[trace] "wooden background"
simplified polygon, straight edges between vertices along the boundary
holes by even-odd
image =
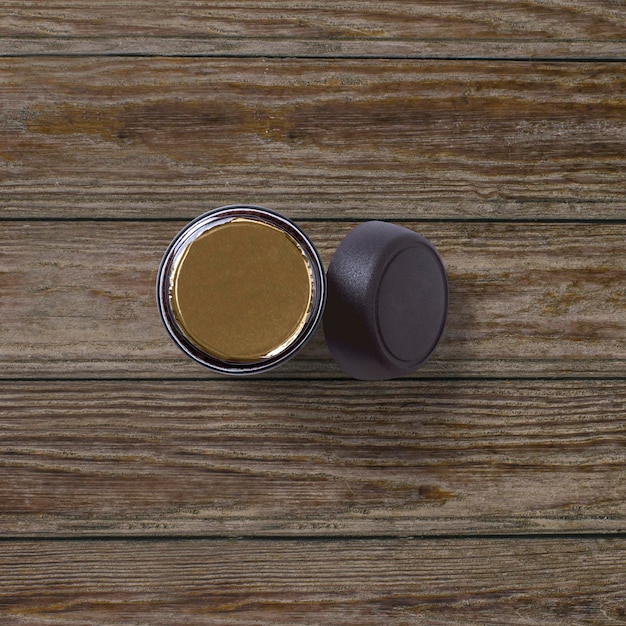
[[[622,0],[362,1],[231,0],[227,3],[139,0],[0,1],[0,623],[10,625],[93,624],[626,624],[626,6]],[[234,202],[262,204],[286,214],[307,229],[327,264],[339,240],[358,222],[373,218],[395,221],[423,233],[440,249],[450,274],[450,317],[443,341],[427,365],[408,379],[370,384],[347,380],[331,360],[320,332],[299,357],[268,375],[242,380],[219,378],[184,358],[161,327],[154,301],[155,272],[167,243],[186,221],[211,208]]]

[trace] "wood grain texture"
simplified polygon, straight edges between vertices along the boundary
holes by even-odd
[[[49,217],[191,217],[218,205],[241,202],[264,204],[298,218],[559,218],[626,218],[623,192],[626,182],[626,63],[535,63],[436,61],[247,59],[163,59],[31,58],[0,61],[0,216],[16,218]]]
[[[141,542],[3,543],[0,555],[0,619],[8,626],[97,623],[105,625],[148,624],[301,624],[404,624],[616,625],[626,622],[625,540],[606,539],[579,541],[532,540],[518,541],[343,541],[323,542],[213,541]]]
[[[121,0],[6,0],[0,9],[0,621],[6,625],[127,624],[608,624],[626,624],[626,128],[626,6],[622,0],[362,0],[231,0],[224,2]],[[326,264],[347,230],[364,219],[397,220],[430,238],[442,253],[450,275],[450,319],[443,341],[427,366],[410,379],[366,384],[346,379],[332,362],[320,332],[300,356],[267,377],[240,380],[217,378],[186,359],[170,342],[157,316],[153,284],[162,252],[184,222],[213,207],[240,202],[263,204],[299,221],[320,249]]]
[[[444,376],[624,376],[626,372],[626,225],[614,224],[408,223],[404,224],[428,237],[442,253],[450,278],[450,314],[444,338],[429,363],[416,374],[420,377]],[[161,256],[183,222],[4,222],[0,234],[0,345],[0,378],[58,377],[210,377],[209,371],[186,358],[171,342],[159,318],[155,302],[155,278]],[[331,358],[320,330],[311,345],[271,376],[344,377]],[[355,223],[302,222],[303,227],[319,247],[326,266],[338,244]]]
[[[47,36],[0,37],[0,57],[36,57],[43,56],[59,58],[73,56],[110,57],[174,57],[265,58],[336,59],[401,59],[426,60],[441,59],[533,61],[624,61],[626,56],[622,40],[597,40],[483,39],[456,40],[452,39],[358,39],[354,38],[326,40],[320,39],[296,39],[267,37],[191,36],[175,37],[126,36],[110,37],[63,37]]]
[[[97,35],[108,38],[129,34],[159,37],[192,35],[199,36],[261,37],[268,36],[299,39],[316,38],[332,41],[337,38],[363,39],[390,38],[401,40],[405,38],[497,39],[526,38],[552,39],[621,40],[626,34],[626,11],[621,3],[604,0],[585,2],[580,0],[548,1],[495,0],[489,3],[478,0],[421,0],[417,2],[344,0],[331,5],[321,0],[232,0],[227,3],[207,2],[200,3],[183,0],[160,2],[122,0],[87,2],[83,0],[34,1],[4,0],[0,31],[1,35],[55,35],[64,37]]]
[[[293,0],[233,1],[227,3],[176,1],[160,2],[117,0],[110,2],[90,2],[67,0],[50,3],[44,1],[24,2],[12,0],[3,4],[0,22],[0,54],[203,54],[277,56],[406,55],[531,56],[535,55],[583,58],[624,58],[623,42],[626,37],[626,10],[621,2],[606,0],[582,1],[578,0],[546,1],[495,0],[488,3],[477,0],[460,2],[456,0],[405,2],[347,0],[330,4],[321,0],[297,1]]]
[[[587,531],[623,532],[626,527],[626,381],[507,382],[401,381],[379,383],[222,380],[198,382],[58,382],[4,383],[0,385],[0,532],[3,536],[158,535],[379,535],[582,532]]]

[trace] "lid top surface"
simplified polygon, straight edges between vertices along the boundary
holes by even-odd
[[[170,291],[170,303],[178,324],[193,343],[215,358],[230,362],[254,362],[268,358],[289,347],[306,323],[312,304],[314,288],[310,263],[297,242],[287,233],[265,222],[239,217],[209,228],[187,244],[177,260],[171,276]]]
[[[381,340],[392,357],[410,364],[420,363],[429,355],[438,339],[445,316],[446,294],[446,285],[442,267],[435,254],[428,246],[416,246],[402,250],[391,260],[380,280],[376,304],[376,317]]]

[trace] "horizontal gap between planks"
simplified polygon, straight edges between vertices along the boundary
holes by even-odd
[[[426,37],[420,38],[396,36],[380,36],[365,38],[335,36],[321,39],[305,38],[304,41],[343,43],[371,43],[382,42],[405,43],[467,43],[471,44],[482,43],[502,44],[510,41],[521,44],[544,43],[590,44],[599,43],[615,44],[626,43],[626,39],[591,39],[569,38],[552,38],[548,39],[535,37],[519,38],[511,40],[491,37],[462,38],[454,37]],[[55,42],[62,41],[109,41],[113,39],[117,41],[134,41],[138,39],[145,40],[168,41],[248,41],[252,37],[243,35],[213,36],[200,34],[172,35],[149,34],[143,33],[139,35],[121,35],[117,34],[113,36],[109,34],[84,36],[71,34],[60,36],[25,34],[11,34],[0,38],[0,42],[4,39],[27,41]],[[254,41],[281,42],[301,42],[303,37],[290,37],[266,35],[254,35]]]
[[[518,51],[507,54],[506,49],[511,47],[511,43],[501,39],[422,38],[380,37],[372,39],[336,38],[308,39],[277,37],[245,37],[161,36],[157,35],[76,37],[24,36],[0,37],[0,47],[4,42],[9,49],[0,53],[0,58],[27,58],[32,57],[75,58],[212,58],[216,59],[249,58],[332,60],[378,60],[493,61],[575,63],[585,62],[624,63],[626,56],[603,53],[606,46],[617,47],[626,42],[622,39],[606,40],[554,39],[547,41],[540,39],[514,39],[513,46],[531,47],[526,53]],[[451,46],[467,48],[468,53],[447,51],[433,52],[432,46]],[[76,48],[82,44],[105,45],[103,49],[86,51]],[[163,47],[169,46],[169,50],[148,51],[141,47],[153,45],[156,41]],[[554,54],[541,50],[533,51],[532,46],[553,46]],[[404,47],[403,51],[386,51],[379,49],[387,45]],[[480,53],[475,50],[477,46],[494,46],[496,50]],[[575,46],[571,52],[554,49],[555,46]],[[281,45],[300,47],[292,51],[281,49]],[[428,46],[431,50],[411,50],[416,46]],[[186,51],[179,46],[206,48]],[[336,48],[319,51],[321,46]],[[36,48],[49,45],[50,50]],[[364,47],[370,48],[368,52],[362,52]],[[588,51],[595,46],[595,53]],[[250,51],[250,45],[258,48]],[[28,50],[29,45],[35,48]]]
[[[626,63],[626,57],[621,58],[601,57],[574,57],[516,56],[487,56],[431,55],[353,55],[347,54],[341,55],[297,54],[245,54],[239,53],[227,54],[223,53],[215,54],[182,53],[170,54],[120,53],[62,53],[0,53],[0,58],[60,58],[64,59],[77,58],[127,58],[158,59],[162,58],[181,59],[287,59],[326,60],[395,60],[479,62],[550,63]]]
[[[226,376],[219,378],[199,377],[12,377],[0,378],[0,385],[6,383],[61,383],[84,382],[115,382],[140,383],[159,382],[176,384],[183,383],[208,383],[239,382],[243,384],[250,382],[259,383],[317,382],[330,383],[355,382],[356,379],[348,377],[296,376]],[[626,381],[626,376],[474,376],[431,376],[429,377],[408,377],[394,380],[397,382],[411,383],[438,382],[574,382],[597,381]],[[359,381],[365,384],[371,381]]]
[[[626,531],[618,531],[613,533],[600,532],[544,533],[536,533],[520,534],[516,533],[460,534],[379,535],[215,535],[131,535],[41,536],[37,535],[23,536],[0,536],[0,543],[53,542],[89,542],[93,543],[118,542],[144,542],[148,543],[204,541],[208,542],[231,541],[266,542],[282,543],[305,542],[328,543],[351,542],[366,542],[377,541],[381,542],[414,541],[465,541],[496,540],[525,541],[578,540],[626,539]]]
[[[444,218],[412,217],[410,218],[392,218],[384,221],[399,223],[483,223],[506,224],[593,224],[626,225],[626,218],[473,218]],[[108,223],[152,223],[183,222],[195,219],[197,215],[178,217],[118,217],[20,217],[16,216],[6,217],[0,216],[0,222],[11,222],[15,223],[28,222],[72,223],[77,222]],[[341,217],[329,218],[303,216],[301,217],[291,217],[292,220],[316,223],[358,223],[370,221],[372,218]]]

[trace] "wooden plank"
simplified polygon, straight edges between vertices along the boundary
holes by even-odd
[[[278,542],[274,541],[76,542],[4,542],[0,554],[0,617],[7,626],[52,624],[190,624],[398,624],[550,624],[568,626],[572,624],[610,625],[624,622],[626,542],[622,539],[577,540],[515,540]]]
[[[180,0],[162,3],[122,0],[91,2],[61,0],[56,2],[12,0],[4,3],[0,24],[0,36],[8,38],[0,49],[4,54],[29,53],[35,51],[92,54],[110,51],[166,54],[205,53],[207,48],[223,54],[287,55],[302,54],[388,54],[409,53],[424,47],[431,51],[457,55],[464,50],[471,55],[504,50],[504,54],[515,54],[524,49],[532,54],[589,55],[598,53],[624,56],[623,41],[626,37],[626,11],[621,3],[608,0],[547,2],[539,0],[495,0],[487,4],[478,0],[423,0],[416,2],[347,0],[330,4],[321,0],[266,0],[260,1],[234,0],[227,3],[199,3]],[[614,46],[601,48],[593,45],[609,42]]]
[[[513,61],[567,60],[572,61],[624,61],[625,55],[623,41],[608,39],[595,40],[545,39],[446,39],[340,38],[328,39],[256,37],[204,36],[159,36],[75,37],[47,36],[0,37],[0,57],[41,56],[100,56],[197,57],[261,57],[265,58],[338,59],[352,58],[357,59],[464,59],[468,60],[505,59]]]
[[[626,63],[538,63],[371,60],[214,59],[29,58],[0,60],[0,217],[190,217],[208,208],[236,202],[262,203],[300,218],[455,218],[625,218],[626,126]]]
[[[195,382],[58,382],[4,383],[0,385],[0,532],[4,537],[114,535],[382,535],[581,532],[622,532],[626,523],[626,381],[401,381],[364,384],[359,382],[222,380]]]
[[[431,239],[443,255],[450,278],[450,314],[444,338],[429,363],[416,374],[420,377],[445,376],[623,376],[626,371],[626,251],[624,247],[626,227],[622,224],[408,223],[404,224]],[[66,377],[209,377],[209,372],[186,357],[170,340],[158,316],[154,292],[155,276],[163,252],[183,222],[35,222],[4,222],[0,231],[0,316],[0,378]],[[275,376],[344,377],[331,358],[320,331],[302,353],[271,375]],[[303,222],[327,265],[337,245],[355,223]]]
[[[626,33],[626,10],[618,3],[607,0],[597,0],[592,3],[573,0],[554,2],[511,0],[495,0],[487,5],[479,0],[460,3],[456,0],[425,0],[409,3],[399,1],[345,0],[330,5],[322,0],[266,0],[260,1],[232,0],[226,3],[198,3],[180,0],[157,4],[148,0],[120,0],[92,2],[61,0],[55,2],[4,0],[0,34],[4,36],[53,35],[70,37],[95,36],[111,38],[117,35],[172,36],[228,36],[232,37],[317,38],[331,41],[343,38],[360,39],[392,38],[400,40],[409,38],[422,39],[440,38],[457,39],[525,39],[622,40]]]

